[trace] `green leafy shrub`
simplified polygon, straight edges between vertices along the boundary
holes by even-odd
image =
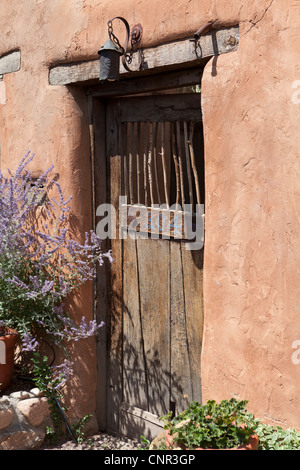
[[[210,448],[216,449],[225,448],[231,448],[248,443],[250,439],[250,436],[254,434],[258,424],[253,415],[247,412],[245,408],[248,402],[245,400],[239,401],[233,398],[230,400],[224,400],[217,404],[213,399],[202,405],[195,401],[191,402],[190,407],[172,419],[170,414],[162,418],[166,423],[164,428],[169,430],[170,435],[174,436],[174,445],[184,446],[191,449],[195,447]]]
[[[294,429],[289,429],[291,428],[285,430],[279,426],[267,425],[263,423],[259,423],[256,432],[259,438],[259,443],[258,450],[300,450],[300,434]]]
[[[239,401],[232,398],[231,400],[223,400],[218,404],[212,400],[203,405],[197,402],[191,402],[190,406],[176,417],[172,417],[172,412],[161,418],[165,423],[164,429],[168,430],[174,439],[174,446],[181,446],[191,448],[195,447],[210,448],[232,448],[248,442],[251,435],[256,434],[259,440],[258,450],[300,450],[300,433],[293,428],[284,429],[279,426],[268,425],[262,422],[246,411],[247,400]]]

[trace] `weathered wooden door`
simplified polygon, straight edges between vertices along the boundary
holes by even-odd
[[[107,323],[107,383],[106,416],[107,430],[137,437],[144,435],[151,437],[157,433],[161,422],[156,418],[172,411],[177,414],[192,400],[201,401],[201,353],[203,312],[202,295],[203,249],[188,249],[187,241],[182,233],[178,235],[174,223],[175,217],[183,212],[175,210],[185,204],[204,204],[204,177],[202,128],[200,105],[200,95],[196,93],[174,93],[112,99],[106,104],[106,148],[108,188],[109,201],[116,210],[116,235],[110,242],[114,261],[110,268],[109,305]],[[172,230],[170,236],[162,236],[161,212],[150,214],[150,207],[163,205],[173,206],[173,211],[166,210]],[[138,203],[147,209],[145,227],[145,211],[138,226],[128,214]],[[120,209],[124,217],[119,218]]]

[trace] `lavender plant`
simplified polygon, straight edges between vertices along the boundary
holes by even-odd
[[[84,315],[78,325],[71,319],[65,306],[68,298],[85,283],[95,277],[97,265],[103,265],[106,259],[111,260],[111,252],[103,253],[99,237],[92,231],[85,233],[84,243],[80,242],[71,237],[68,222],[72,199],[65,197],[58,182],[50,176],[53,166],[47,169],[34,183],[28,166],[35,156],[29,151],[21,160],[13,175],[10,171],[6,177],[0,170],[0,323],[16,330],[22,339],[22,351],[37,351],[40,337],[45,339],[54,345],[60,345],[64,342],[73,341],[95,335],[101,326],[94,320],[88,322]],[[42,198],[46,199],[41,205]]]

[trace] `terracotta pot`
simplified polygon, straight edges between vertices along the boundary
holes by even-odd
[[[237,447],[226,449],[220,449],[206,448],[196,447],[192,449],[189,449],[185,447],[181,446],[178,446],[183,449],[188,450],[257,450],[259,441],[258,436],[254,434],[250,438],[249,443]],[[166,446],[169,450],[173,449],[174,444],[173,441],[174,436],[169,434],[169,430],[166,430]]]
[[[18,338],[18,334],[15,330],[5,327],[5,333],[8,333],[0,337],[1,344],[0,345],[0,391],[3,392],[7,388],[11,381],[14,365],[14,349]]]

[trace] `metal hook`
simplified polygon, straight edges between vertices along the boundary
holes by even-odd
[[[201,35],[205,34],[207,32],[211,29],[213,25],[217,20],[211,20],[203,25],[198,31],[194,33],[194,39],[197,40],[199,39]]]
[[[129,24],[125,18],[117,16],[107,22],[109,36],[115,43],[119,47],[122,52],[122,62],[124,67],[127,71],[131,71],[126,62],[131,63],[133,50],[134,45],[140,41],[142,36],[142,25],[138,24],[134,26],[130,35],[130,29]],[[113,34],[112,23],[115,19],[119,19],[124,23],[126,30],[126,34],[125,47],[122,47],[117,37]],[[128,46],[130,37],[131,39],[131,49],[128,55]]]

